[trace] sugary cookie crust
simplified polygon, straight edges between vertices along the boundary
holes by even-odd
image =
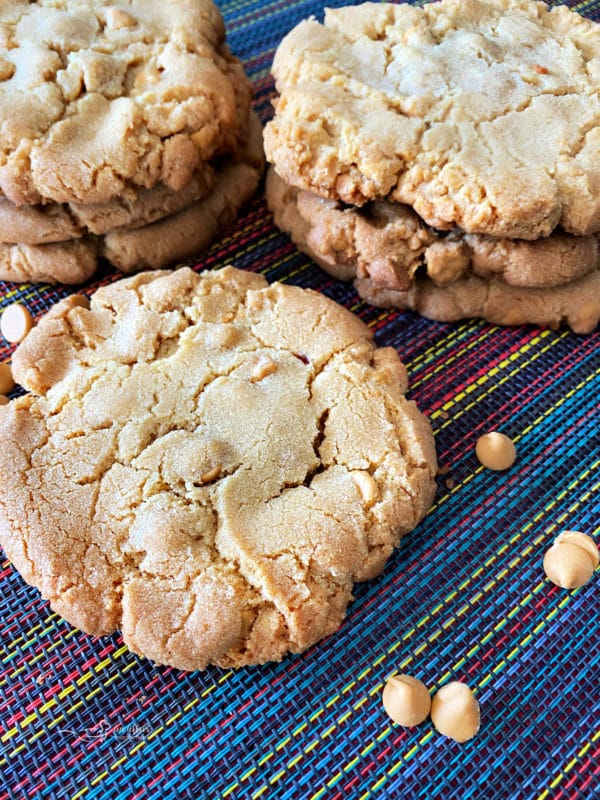
[[[456,231],[442,235],[425,224],[408,206],[378,200],[359,208],[346,206],[285,184],[271,166],[267,177],[266,196],[277,225],[291,236],[296,245],[329,272],[342,280],[367,279],[380,289],[408,290],[419,267],[426,267],[428,279],[438,286],[445,286],[473,273],[483,278],[499,277],[510,286],[525,288],[548,288],[568,284],[598,269],[600,265],[599,243],[596,236],[577,236],[557,232],[537,241],[499,239]]]
[[[431,226],[507,238],[535,239],[550,234],[558,224],[567,232],[583,235],[600,231],[600,96],[600,26],[561,6],[550,9],[543,3],[526,0],[443,0],[420,8],[406,4],[372,4],[327,10],[324,26],[312,19],[299,24],[280,44],[272,67],[277,89],[276,114],[265,130],[266,155],[286,182],[328,198],[358,205],[381,197],[408,204]]]
[[[0,543],[25,580],[39,587],[54,609],[83,630],[100,635],[121,629],[128,647],[157,661],[186,669],[259,663],[303,649],[340,626],[354,583],[377,575],[402,533],[412,529],[431,504],[436,466],[433,440],[427,420],[405,398],[406,374],[395,350],[375,347],[368,329],[353,315],[316,292],[275,284],[269,287],[261,276],[229,268],[199,275],[186,268],[172,273],[144,273],[96,291],[89,310],[76,296],[63,300],[43,319],[14,354],[14,378],[32,392],[0,409]]]
[[[200,161],[238,149],[238,133],[247,118],[252,90],[240,64],[226,48],[223,20],[212,0],[178,0],[166,3],[155,0],[124,2],[61,0],[39,0],[34,3],[18,1],[0,4],[0,190],[15,204],[35,204],[47,199],[55,202],[106,203],[129,187],[147,189],[161,182],[175,191],[187,185]]]

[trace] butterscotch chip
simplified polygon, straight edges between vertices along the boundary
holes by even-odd
[[[230,268],[199,275],[186,268],[171,272],[142,273],[98,290],[87,309],[76,297],[65,298],[46,315],[13,356],[14,377],[30,394],[12,401],[0,416],[0,544],[25,580],[37,586],[55,610],[81,629],[99,636],[120,629],[129,648],[158,662],[186,669],[259,663],[302,650],[340,626],[355,583],[377,575],[403,534],[412,529],[426,512],[433,496],[436,461],[430,424],[405,397],[406,375],[395,350],[375,347],[370,330],[351,313],[316,292],[277,284],[268,286],[263,276]]]
[[[23,304],[15,303],[2,311],[0,318],[0,331],[5,339],[11,343],[19,343],[24,339],[32,328],[34,323],[32,315]]]
[[[295,27],[278,46],[272,69],[279,95],[274,118],[265,129],[265,153],[285,181],[324,197],[356,205],[387,198],[410,205],[432,227],[507,238],[537,239],[550,234],[559,224],[567,232],[583,235],[600,231],[600,167],[597,160],[600,101],[595,63],[600,55],[600,26],[563,6],[553,8],[527,0],[443,0],[418,7],[407,3],[369,3],[326,11],[324,25],[311,18]]]
[[[431,719],[436,729],[444,735],[460,743],[467,741],[475,736],[480,727],[480,707],[471,689],[464,683],[457,681],[452,681],[442,687],[434,696],[431,703]]]
[[[395,722],[406,727],[413,727],[418,725],[428,717],[431,706],[431,699],[427,687],[419,680],[409,675],[403,674],[391,677],[386,683],[383,692],[382,701],[387,714]]]
[[[0,405],[6,405],[10,403],[10,399],[6,396],[4,395],[0,395]]]
[[[600,554],[597,546],[593,539],[585,534],[575,531],[565,531],[556,537],[551,547],[546,551],[543,561],[544,570],[548,578],[554,583],[562,588],[573,589],[585,585],[591,578],[600,560]]]
[[[483,466],[496,471],[502,471],[511,467],[514,463],[516,456],[516,450],[514,444],[510,438],[501,432],[494,431],[481,435],[477,440],[475,450],[478,459]]]
[[[225,43],[225,32],[222,16],[212,0],[177,0],[167,4],[151,0],[133,5],[92,0],[74,5],[66,0],[40,0],[33,2],[0,3],[0,23],[3,33],[0,68],[0,189],[10,201],[18,205],[53,201],[57,203],[106,203],[128,190],[149,189],[160,182],[174,191],[182,190],[192,178],[200,162],[238,150],[240,135],[250,108],[251,86],[238,60],[232,57]]]

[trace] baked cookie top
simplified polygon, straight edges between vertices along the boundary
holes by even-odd
[[[535,239],[549,234],[559,223],[566,232],[582,235],[600,231],[600,26],[561,6],[550,9],[543,3],[526,0],[444,0],[421,7],[372,3],[326,11],[324,26],[312,19],[301,23],[281,42],[272,65],[279,97],[274,118],[265,131],[266,154],[286,182],[353,205],[384,197],[410,205],[431,226],[508,238]]]
[[[227,50],[222,16],[211,0],[195,0],[112,2],[105,0],[39,0],[33,3],[20,0],[0,4],[0,190],[15,204],[32,204],[48,199],[56,202],[105,203],[128,187],[149,188],[160,182],[177,191],[188,183],[200,161],[237,149],[239,130],[247,118],[252,90],[239,62]]]
[[[121,629],[128,647],[157,661],[183,668],[258,663],[303,649],[340,626],[354,582],[377,575],[402,534],[414,527],[431,503],[436,465],[429,423],[405,397],[406,374],[395,350],[375,347],[369,329],[352,314],[320,294],[295,287],[267,283],[262,276],[227,268],[199,275],[190,270],[143,273],[98,290],[89,304],[76,296],[65,299],[46,315],[16,351],[13,361],[14,378],[32,392],[0,409],[0,543],[26,580],[39,587],[54,609],[83,630],[100,635]]]

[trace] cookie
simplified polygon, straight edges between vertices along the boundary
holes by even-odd
[[[550,234],[557,226],[577,236],[600,232],[600,127],[600,101],[596,64],[600,55],[600,26],[562,6],[550,9],[544,3],[522,0],[443,0],[420,7],[405,4],[369,4],[326,11],[324,26],[313,19],[300,23],[281,43],[274,58],[273,71],[279,96],[275,116],[265,129],[265,153],[285,181],[323,197],[356,205],[383,198],[410,205],[431,227],[506,238],[534,240]]]
[[[0,280],[18,283],[33,282],[80,284],[90,279],[97,269],[97,242],[89,236],[67,242],[62,242],[40,245],[0,244]]]
[[[208,246],[218,233],[234,221],[240,209],[254,193],[258,185],[264,164],[260,123],[257,116],[252,113],[248,143],[236,158],[221,162],[218,172],[214,173],[215,184],[210,192],[181,211],[151,224],[134,229],[119,229],[98,237],[88,236],[63,242],[38,245],[0,245],[0,280],[19,282],[31,282],[42,281],[50,283],[79,284],[90,278],[97,268],[98,259],[102,257],[124,272],[129,273],[145,269],[170,266],[195,256]]]
[[[149,224],[179,211],[209,193],[215,184],[215,169],[209,162],[200,164],[191,179],[183,188],[176,191],[162,184],[135,192],[127,191],[107,203],[85,204],[58,204],[50,203],[43,205],[17,206],[4,198],[0,198],[0,242],[7,244],[19,244],[36,245],[67,241],[90,233],[100,235],[119,228],[138,227]]]
[[[445,286],[439,286],[426,277],[417,277],[408,291],[398,291],[377,286],[370,278],[357,279],[354,284],[361,297],[376,306],[412,309],[431,319],[448,322],[469,318],[481,318],[497,325],[515,325],[532,324],[542,327],[556,329],[565,323],[576,333],[585,334],[593,332],[600,320],[600,270],[596,270],[570,283],[550,288],[531,288],[513,287],[497,276],[485,279],[473,274]]]
[[[160,182],[177,192],[190,181],[200,162],[237,150],[239,133],[248,115],[252,88],[239,62],[227,50],[222,16],[211,0],[176,0],[167,4],[154,0],[110,3],[94,0],[81,4],[66,0],[40,0],[34,3],[18,0],[0,5],[0,188],[8,200],[19,205],[51,201],[59,203],[106,203],[128,189],[149,189]]]
[[[149,268],[159,268],[192,258],[209,245],[217,235],[235,220],[240,209],[255,192],[259,181],[260,172],[248,164],[233,162],[220,170],[215,186],[209,195],[176,214],[161,220],[151,225],[135,229],[114,231],[105,235],[100,244],[100,254],[125,274]]]
[[[229,268],[199,275],[186,268],[172,272],[142,273],[97,290],[88,309],[77,295],[63,300],[48,313],[16,351],[12,362],[15,379],[31,392],[0,409],[1,545],[26,581],[38,587],[53,609],[82,630],[101,636],[120,629],[129,648],[158,662],[193,671],[211,663],[228,667],[281,659],[288,651],[299,652],[338,628],[351,598],[352,584],[378,575],[402,535],[416,526],[432,501],[436,460],[430,425],[406,395],[406,373],[394,349],[375,347],[370,330],[354,315],[317,292],[268,282],[260,275]]]
[[[375,201],[362,207],[345,206],[288,185],[270,167],[266,187],[267,200],[277,225],[288,234],[300,249],[309,255],[327,271],[342,280],[367,279],[377,288],[408,291],[418,268],[425,266],[429,280],[441,287],[473,273],[484,278],[499,277],[510,286],[526,288],[548,288],[568,284],[598,269],[600,260],[597,236],[577,236],[557,232],[536,241],[500,239],[454,231],[445,235],[427,226],[408,206],[387,201]]]

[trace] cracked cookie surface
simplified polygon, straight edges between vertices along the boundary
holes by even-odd
[[[301,23],[280,43],[272,67],[279,95],[275,116],[265,129],[266,155],[286,182],[326,197],[356,205],[384,197],[409,205],[431,226],[505,238],[535,239],[550,234],[558,225],[572,234],[585,235],[600,231],[600,96],[600,26],[561,6],[550,9],[543,3],[526,0],[442,0],[420,8],[404,4],[366,4],[326,11],[324,26],[312,19]]]
[[[395,350],[375,347],[370,332],[359,319],[315,291],[268,283],[259,275],[228,268],[199,275],[188,269],[140,274],[96,291],[89,305],[76,295],[62,301],[49,312],[16,351],[13,360],[14,377],[31,393],[0,409],[0,540],[8,556],[27,581],[37,586],[59,614],[96,636],[120,629],[129,648],[158,662],[185,669],[262,663],[305,648],[339,627],[355,582],[376,576],[400,538],[422,518],[432,500],[436,462],[430,426],[406,395],[406,373]]]
[[[40,0],[34,3],[18,1],[0,4],[0,189],[9,200],[18,205],[52,201],[59,203],[106,203],[129,188],[148,189],[160,182],[176,192],[190,181],[199,163],[217,155],[237,151],[239,130],[247,118],[252,89],[241,65],[226,48],[223,19],[212,0],[178,0],[167,4],[153,0],[126,2],[59,0]]]

